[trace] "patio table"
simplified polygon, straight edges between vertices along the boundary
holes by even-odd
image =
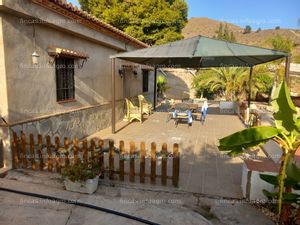
[[[188,125],[190,126],[191,125],[193,120],[192,117],[192,111],[190,110],[182,111],[178,110],[174,110],[176,111],[172,112],[172,115],[171,115],[175,122],[175,126],[177,127],[180,120],[181,121],[186,120]]]
[[[176,103],[172,105],[171,108],[171,109],[175,109],[186,108],[192,111],[195,111],[200,108],[200,105],[199,104],[191,103]]]
[[[171,105],[170,109],[171,111],[169,115],[167,121],[168,121],[171,119],[172,113],[175,111],[173,110],[184,111],[190,110],[192,114],[192,118],[194,118],[196,120],[198,116],[201,116],[201,111],[200,113],[201,108],[201,104],[193,103],[176,103],[172,105]]]

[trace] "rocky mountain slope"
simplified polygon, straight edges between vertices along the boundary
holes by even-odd
[[[295,45],[291,55],[300,55],[300,30],[290,29],[277,29],[279,30],[272,29],[262,30],[258,32],[254,31],[248,34],[243,34],[244,28],[238,26],[230,23],[226,23],[234,34],[236,38],[238,43],[253,45],[263,47],[272,47],[270,41],[271,38],[278,34],[291,39]],[[200,35],[209,37],[213,37],[215,34],[215,32],[218,28],[221,21],[211,19],[207,18],[191,18],[186,25],[182,32],[185,38],[194,37],[192,36]]]

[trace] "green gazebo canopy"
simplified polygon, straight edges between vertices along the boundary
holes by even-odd
[[[194,68],[221,67],[230,67],[235,66],[250,67],[259,64],[264,63],[288,56],[288,53],[280,51],[241,44],[223,41],[201,36],[196,36],[188,39],[185,39],[162,45],[152,47],[119,54],[112,56],[112,58],[118,58],[141,64],[160,67]]]
[[[197,36],[191,38],[173,42],[166,44],[142,49],[118,54],[110,57],[112,58],[112,133],[115,133],[115,59],[121,59],[154,67],[154,98],[153,103],[154,109],[156,104],[156,86],[157,68],[165,68],[169,67],[178,68],[198,68],[221,67],[250,67],[249,82],[248,110],[250,107],[250,98],[253,66],[286,57],[286,68],[285,73],[286,81],[288,81],[289,62],[290,58],[288,53],[280,51],[235,43],[223,41],[201,36]]]

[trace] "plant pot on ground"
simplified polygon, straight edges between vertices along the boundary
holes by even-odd
[[[84,163],[82,162],[77,162],[79,163],[66,167],[63,173],[64,183],[66,190],[76,192],[91,194],[95,192],[97,189],[98,185],[99,177],[101,174],[101,168],[99,167],[99,163],[95,162]]]

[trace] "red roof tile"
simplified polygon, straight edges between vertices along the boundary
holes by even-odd
[[[107,33],[113,36],[123,40],[129,41],[133,44],[138,47],[143,47],[141,48],[149,47],[148,45],[142,42],[118,29],[100,20],[94,16],[88,13],[69,3],[64,0],[32,0],[32,2],[40,5],[50,10],[54,11],[67,17],[72,19],[77,20],[82,24],[83,24],[89,27],[98,31]]]

